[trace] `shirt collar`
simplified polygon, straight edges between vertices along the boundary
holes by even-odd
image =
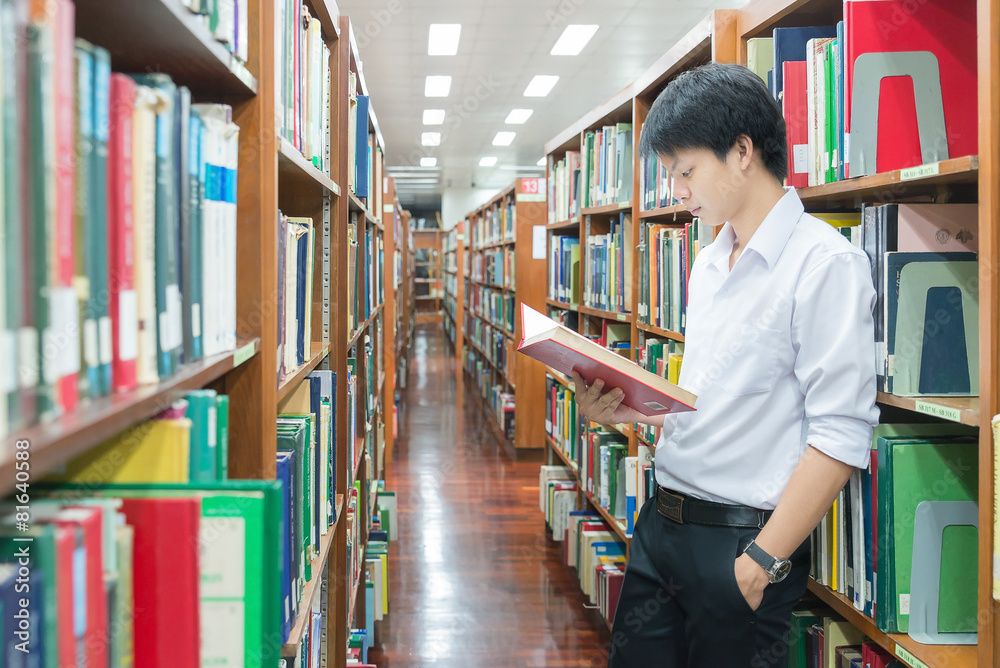
[[[804,211],[804,207],[793,187],[785,187],[786,193],[772,208],[748,242],[745,250],[753,250],[764,259],[769,268],[773,267],[784,248],[794,228]],[[736,240],[735,232],[728,221],[716,237],[715,241],[706,248],[705,252],[712,252],[706,260],[728,273],[729,258]]]

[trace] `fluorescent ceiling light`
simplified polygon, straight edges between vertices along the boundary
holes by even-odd
[[[451,83],[451,76],[442,76],[428,75],[425,80],[425,97],[446,97],[449,95]]]
[[[432,167],[436,166],[437,162],[437,157],[422,157],[420,160],[420,167]]]
[[[490,167],[494,166],[497,162],[497,157],[493,156],[486,157],[482,157],[479,162],[479,166],[484,167]]]
[[[428,55],[440,55],[447,56],[456,55],[461,31],[461,24],[431,24],[429,29],[428,50]]]
[[[441,135],[439,132],[424,132],[421,136],[421,141],[423,146],[436,146],[440,145],[440,141]]]
[[[509,146],[512,142],[516,135],[516,132],[498,132],[494,138],[492,144],[498,146]]]
[[[528,85],[524,92],[524,96],[529,97],[544,97],[548,95],[558,80],[559,76],[549,75],[536,75]]]
[[[438,184],[439,180],[436,178],[425,178],[421,179],[414,179],[408,180],[399,184],[401,186],[423,185],[434,184]]]
[[[526,122],[533,112],[533,109],[513,109],[509,114],[505,120],[505,124],[522,124]]]
[[[425,109],[423,112],[423,125],[439,125],[443,124],[445,114],[445,110],[441,109]]]
[[[599,25],[583,25],[577,24],[567,26],[560,37],[555,44],[550,52],[551,55],[558,55],[575,56],[579,54],[598,29]]]
[[[543,156],[536,164],[538,166],[545,167],[547,164],[546,159],[547,158]]]

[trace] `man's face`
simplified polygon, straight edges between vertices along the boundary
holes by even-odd
[[[681,201],[692,215],[701,218],[702,222],[714,226],[722,225],[738,211],[744,198],[746,178],[739,166],[739,149],[733,148],[723,163],[709,148],[679,150],[674,156],[660,155],[674,180],[674,197]]]

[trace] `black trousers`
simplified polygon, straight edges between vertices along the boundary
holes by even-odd
[[[791,611],[806,590],[811,548],[807,539],[792,556],[793,569],[782,583],[768,585],[758,610],[752,610],[744,598],[735,579],[734,562],[760,529],[728,528],[676,523],[658,514],[654,497],[643,505],[634,530],[627,567],[614,620],[608,668],[786,668],[789,650],[788,633]]]

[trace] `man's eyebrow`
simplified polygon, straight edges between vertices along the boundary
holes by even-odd
[[[672,173],[676,172],[677,161],[676,159],[671,162],[670,168],[669,166],[668,171]]]

